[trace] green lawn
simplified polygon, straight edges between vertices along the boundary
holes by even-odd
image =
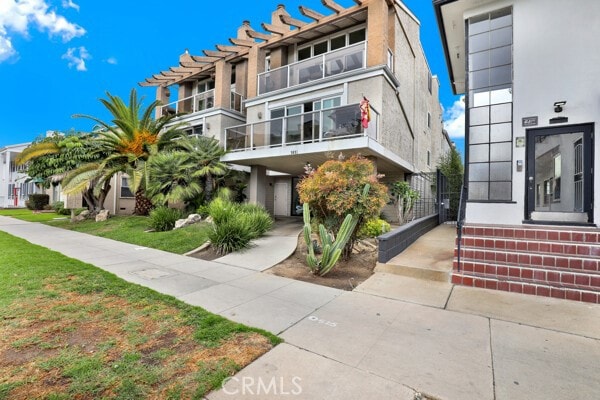
[[[96,222],[92,220],[88,220],[80,222],[72,223],[68,220],[54,221],[45,221],[48,225],[90,234],[142,246],[158,249],[175,253],[182,254],[192,250],[203,244],[207,239],[207,232],[208,226],[203,223],[196,224],[191,226],[176,230],[165,232],[145,232],[149,228],[148,217],[132,216],[114,216],[103,222]]]
[[[13,217],[22,220],[32,222],[43,222],[50,221],[56,218],[65,218],[66,216],[57,214],[53,212],[35,213],[31,210],[27,209],[0,209],[0,216],[4,216]]]
[[[25,398],[65,399],[72,398],[166,398],[200,398],[209,391],[219,386],[222,380],[234,373],[278,343],[278,338],[263,331],[246,327],[143,287],[129,283],[107,272],[0,231],[0,383],[0,399]]]

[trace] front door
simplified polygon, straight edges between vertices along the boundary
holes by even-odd
[[[289,216],[289,208],[290,210],[289,202],[289,198],[290,190],[288,182],[279,182],[274,184],[274,215],[279,216]]]
[[[593,124],[582,124],[578,125],[533,129],[527,130],[527,201],[526,218],[532,222],[573,223],[593,223],[592,205],[593,201],[593,172],[592,168],[593,144]]]

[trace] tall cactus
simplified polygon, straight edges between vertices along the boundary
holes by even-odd
[[[308,203],[303,203],[303,210],[304,229],[303,230],[304,238],[308,248],[307,263],[313,274],[323,276],[330,272],[339,260],[343,250],[355,229],[360,216],[349,214],[346,216],[335,238],[328,232],[322,224],[319,224],[319,236],[322,248],[322,254],[320,259],[315,255],[314,246],[311,239],[312,231],[310,220],[310,209]],[[363,192],[363,201],[368,193],[370,186],[366,185]]]

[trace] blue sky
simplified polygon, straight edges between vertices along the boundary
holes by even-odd
[[[304,19],[298,11],[298,5],[304,5],[325,14],[332,13],[323,7],[320,0],[264,0],[251,2],[244,0],[215,1],[179,0],[146,0],[142,3],[124,0],[0,0],[0,82],[2,89],[0,97],[0,146],[30,141],[49,130],[67,131],[71,129],[89,131],[93,124],[90,120],[72,118],[72,114],[89,114],[108,121],[110,117],[98,100],[105,97],[105,91],[126,98],[133,87],[146,97],[146,105],[155,98],[155,88],[140,88],[137,83],[155,73],[176,65],[180,54],[188,47],[191,54],[201,55],[201,49],[214,49],[214,44],[228,44],[228,37],[235,37],[236,30],[243,20],[250,20],[253,27],[260,31],[260,22],[270,22],[271,13],[279,3],[284,3],[289,13],[295,18]],[[461,104],[458,97],[452,94],[431,0],[404,0],[406,4],[421,21],[421,40],[433,73],[441,78],[440,100],[446,111],[446,118],[455,120],[449,130],[460,132]],[[352,0],[338,0],[339,4],[349,7],[355,4]],[[465,141],[459,137],[454,139],[461,151]]]

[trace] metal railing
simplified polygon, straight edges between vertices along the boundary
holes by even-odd
[[[461,245],[462,233],[465,219],[466,215],[466,203],[468,195],[468,191],[467,187],[463,184],[461,188],[457,219],[457,271],[461,271]]]
[[[317,80],[366,67],[366,42],[360,43],[329,52],[262,73],[258,75],[258,93],[259,95]]]
[[[214,108],[215,100],[215,90],[213,89],[208,91],[183,98],[165,105],[161,107],[161,115],[172,114],[196,113]],[[245,112],[245,97],[236,92],[231,91],[230,100],[230,109],[243,113]]]
[[[378,137],[379,113],[371,107],[371,120],[367,128],[363,128],[361,121],[361,112],[358,104],[344,106],[278,118],[266,121],[227,128],[225,132],[225,150],[230,151],[245,151],[265,147],[279,147],[290,145],[310,143],[364,136],[372,137],[376,141]]]

